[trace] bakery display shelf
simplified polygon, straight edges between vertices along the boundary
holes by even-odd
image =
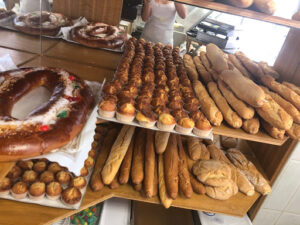
[[[253,10],[240,8],[225,4],[217,2],[213,2],[205,0],[172,0],[175,2],[182,3],[199,7],[213,10],[226,13],[249,18],[277,24],[280,25],[297,28],[299,29],[300,27],[300,21],[298,21],[290,19],[280,17],[266,14],[259,12]]]

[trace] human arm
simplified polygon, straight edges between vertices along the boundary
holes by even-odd
[[[182,19],[185,19],[186,17],[186,13],[187,15],[186,9],[184,4],[178,3],[175,2],[175,7],[178,14]]]
[[[151,0],[144,0],[143,9],[142,7],[142,12],[141,16],[143,21],[146,22],[149,18],[151,14]]]

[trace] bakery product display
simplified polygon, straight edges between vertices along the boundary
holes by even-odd
[[[27,189],[27,184],[24,182],[20,181],[16,183],[12,186],[11,191],[12,196],[16,199],[22,199],[26,197],[28,188]]]
[[[0,161],[8,161],[40,155],[62,146],[70,142],[82,129],[86,121],[86,117],[90,110],[94,101],[90,89],[84,81],[75,75],[61,69],[49,68],[27,68],[12,70],[0,73],[0,77],[6,77],[6,82],[1,83],[0,102],[5,102],[5,107],[1,107],[0,112],[1,118],[7,118],[1,121],[1,128],[0,139],[1,143],[0,150]],[[52,95],[49,101],[37,108],[32,112],[23,120],[19,120],[11,116],[12,107],[19,99],[33,88],[42,85],[50,91]],[[57,136],[61,137],[58,140]]]
[[[22,181],[26,183],[30,183],[29,184],[34,182],[37,181],[38,177],[38,175],[35,171],[31,170],[27,170],[23,173],[22,177]]]
[[[61,196],[61,198],[64,204],[69,205],[73,205],[78,203],[81,199],[82,195],[79,189],[75,187],[70,187],[62,191]]]
[[[55,178],[55,176],[53,172],[46,170],[48,171],[43,171],[45,172],[41,173],[39,178],[40,180],[41,181],[47,184],[53,182]]]
[[[39,35],[56,36],[60,30],[61,27],[71,26],[72,25],[72,21],[68,18],[60,13],[56,13],[44,11],[35,11],[37,12],[25,13],[27,14],[17,16],[14,20],[14,26],[16,29],[28,34],[37,35]]]
[[[48,184],[47,183],[46,190],[46,195],[48,199],[53,200],[57,200],[59,199],[61,195],[62,189],[61,185],[57,182],[54,181],[52,182]]]

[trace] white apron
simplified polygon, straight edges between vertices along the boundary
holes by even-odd
[[[151,14],[148,20],[145,25],[144,29],[141,36],[143,38],[147,41],[150,41],[155,43],[160,42],[164,45],[169,44],[173,45],[173,32],[175,20],[176,12],[174,2],[172,2],[168,4],[160,4],[155,2],[155,0],[151,0]]]

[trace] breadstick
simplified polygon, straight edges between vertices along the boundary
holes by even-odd
[[[158,161],[156,156],[155,165],[154,177],[153,188],[153,196],[156,196],[158,193]]]
[[[109,188],[112,189],[117,189],[120,185],[118,181],[119,173],[120,172],[118,172],[111,183],[109,184]]]
[[[145,171],[144,186],[145,196],[149,198],[153,196],[153,195],[154,189],[153,191],[154,184],[154,180],[155,174],[154,176],[155,168],[155,159],[154,140],[154,131],[150,130],[147,130],[146,133],[146,137],[145,156]]]
[[[284,138],[285,130],[279,129],[271,125],[265,121],[263,120],[261,120],[262,125],[265,131],[272,137],[276,139],[282,139]]]
[[[199,80],[198,79],[198,74],[195,66],[193,60],[192,56],[188,55],[190,54],[185,54],[183,58],[184,64],[186,68],[188,75],[191,81]]]
[[[249,119],[253,118],[255,112],[253,108],[249,106],[248,106],[242,101],[235,96],[235,95],[223,81],[219,79],[218,82],[218,86],[222,93],[225,98],[232,108],[236,111],[238,115],[244,119]]]
[[[213,81],[213,80],[210,73],[206,70],[204,66],[201,62],[199,56],[195,56],[193,59],[196,66],[198,72],[201,78],[204,82],[206,84],[211,81]]]
[[[209,95],[207,91],[200,81],[196,81],[194,82],[193,83],[193,87],[196,95],[199,101],[201,106],[201,110],[212,124],[216,126],[220,126],[223,120],[223,116],[222,114],[211,97]]]
[[[190,179],[192,188],[195,193],[200,194],[205,194],[206,192],[205,186],[200,182],[196,179],[192,173],[190,173]]]
[[[288,135],[292,138],[298,140],[300,139],[300,125],[293,123],[292,127],[290,128],[292,129],[287,130]]]
[[[245,67],[244,67],[236,56],[232,54],[228,54],[228,58],[233,65],[246,77],[251,78],[251,75],[250,74]]]
[[[119,182],[120,184],[124,184],[128,183],[128,182],[130,175],[131,166],[133,151],[134,139],[135,141],[134,135],[131,140],[130,144],[127,151],[121,166],[120,169]]]
[[[156,131],[155,134],[155,149],[157,154],[162,154],[165,150],[168,143],[170,133],[168,132]]]
[[[143,182],[144,176],[144,157],[145,151],[144,153],[145,144],[144,146],[145,136],[145,129],[139,129],[136,136],[135,141],[133,152],[132,166],[131,171],[131,179],[133,184],[140,184]]]
[[[202,150],[199,139],[194,137],[187,137],[187,142],[188,148],[187,148],[189,155],[192,160],[199,160],[201,157],[201,152]]]
[[[118,133],[118,129],[117,128],[113,128],[108,131],[106,136],[105,137],[101,146],[101,149],[99,150],[99,154],[95,164],[93,173],[91,177],[90,185],[92,190],[94,191],[98,191],[102,189],[104,186],[104,184],[101,177],[101,171],[109,154],[109,153],[114,142]]]
[[[207,70],[211,69],[212,68],[211,64],[208,59],[207,56],[206,52],[202,51],[200,52],[200,56],[199,56],[201,61],[203,65],[206,69]]]
[[[133,135],[134,133],[135,127],[131,126],[124,125],[121,130],[116,140],[113,145],[110,153],[101,173],[104,184],[110,184],[118,172],[123,159],[127,151]]]
[[[165,152],[164,153],[164,163],[165,181],[168,194],[172,199],[176,199],[176,198],[178,194],[178,150],[177,146],[176,135],[174,134],[170,134],[170,136],[168,144]]]
[[[163,155],[158,155],[158,169],[159,187],[159,196],[162,204],[165,208],[169,208],[171,205],[173,200],[170,198],[169,197],[166,190],[165,178],[164,171],[164,162]]]
[[[185,151],[184,151],[182,143],[181,136],[179,135],[177,135],[177,141],[179,154],[179,170],[178,174],[179,180],[179,185],[180,189],[185,196],[185,197],[190,198],[191,198],[193,192],[190,180],[189,170],[188,169]]]
[[[258,118],[257,117],[253,117],[253,118],[248,120],[244,120],[243,123],[242,128],[248,133],[253,134],[257,134],[259,130],[260,127],[260,123]]]
[[[211,44],[206,45],[206,53],[207,57],[211,63],[212,64],[212,68],[218,73],[220,73],[223,71],[228,69],[228,64],[226,59],[225,59],[223,51],[217,46],[215,44],[209,43]]]
[[[287,82],[283,81],[285,82],[282,82],[282,84],[291,89],[299,95],[300,95],[300,88],[297,86],[291,83]]]
[[[207,86],[209,92],[216,103],[218,107],[221,111],[223,115],[226,122],[231,126],[235,128],[240,128],[242,125],[242,119],[231,109],[226,100],[222,95],[218,89],[217,84],[214,82],[210,82]]]

